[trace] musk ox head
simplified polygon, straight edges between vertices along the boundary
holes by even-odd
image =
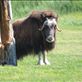
[[[59,32],[61,30],[58,28],[57,21],[58,17],[56,13],[54,13],[51,11],[33,11],[31,17],[32,17],[37,20],[38,24],[38,30],[41,31],[44,38],[46,42],[51,43],[53,43],[55,39],[56,28]]]
[[[56,27],[57,23],[55,18],[49,18],[47,17],[44,22],[42,28],[39,29],[42,33],[44,37],[44,38],[46,41],[46,42],[50,43],[54,42],[55,38],[54,35],[55,37]]]

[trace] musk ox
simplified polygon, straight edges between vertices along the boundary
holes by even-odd
[[[47,51],[48,51],[54,48],[55,46],[56,34],[56,30],[60,31],[60,30],[57,25],[57,21],[58,17],[57,14],[53,14],[53,12],[51,11],[34,11],[30,14],[31,15],[23,19],[20,19],[13,23],[14,35],[14,36],[16,40],[16,46],[17,58],[20,58],[26,55],[30,52],[34,51],[34,53],[38,54],[38,60],[39,58],[38,64],[42,65],[46,64],[50,64],[47,58]]]

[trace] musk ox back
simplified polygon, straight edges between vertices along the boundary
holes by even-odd
[[[54,13],[51,11],[34,11],[29,15],[31,16],[29,16],[24,19],[17,20],[17,21],[13,23],[14,35],[15,35],[16,43],[17,58],[23,57],[24,56],[33,51],[34,51],[34,53],[38,54],[38,58],[39,58],[38,64],[42,65],[46,64],[50,64],[47,59],[47,51],[48,51],[54,48],[55,44],[56,36],[56,29],[59,30],[57,26],[57,20],[58,18],[56,14],[52,14]]]

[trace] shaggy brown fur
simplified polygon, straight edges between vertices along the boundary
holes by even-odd
[[[48,43],[43,39],[43,35],[42,34],[40,30],[39,32],[39,28],[41,28],[43,24],[45,16],[46,17],[55,17],[57,20],[57,15],[52,13],[52,11],[33,11],[31,15],[28,17],[27,17],[24,19],[17,20],[17,21],[13,23],[14,35],[15,35],[16,43],[17,58],[19,58],[29,53],[30,52],[32,52],[32,49],[35,53],[39,54],[38,53],[41,51],[48,50],[46,51],[53,49],[55,44],[55,40],[53,43]],[[56,34],[56,29],[55,32]]]

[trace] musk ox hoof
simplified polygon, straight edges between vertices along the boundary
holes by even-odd
[[[50,65],[50,63],[48,60],[46,61],[45,62],[46,65]]]
[[[41,61],[42,62],[38,62],[38,65],[45,65],[45,63]]]

